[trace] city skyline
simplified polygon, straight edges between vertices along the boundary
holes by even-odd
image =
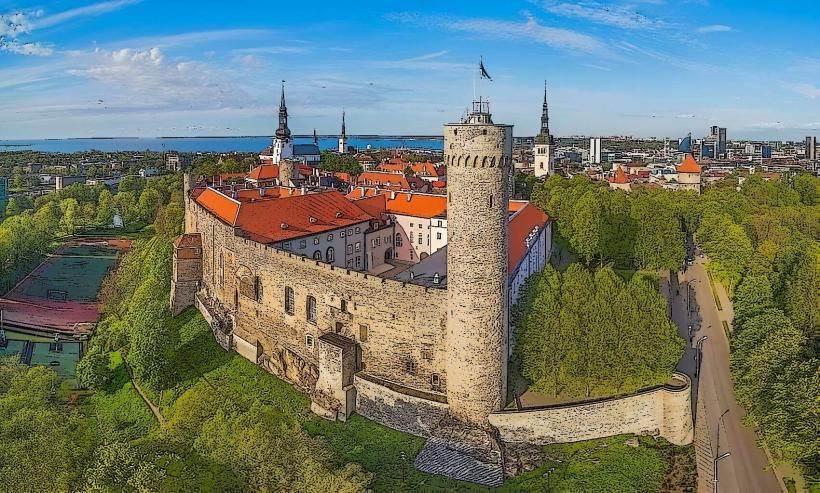
[[[789,8],[745,5],[741,2],[686,1],[677,5],[662,1],[604,2],[521,1],[510,5],[453,2],[432,11],[420,4],[366,2],[346,12],[334,4],[318,3],[307,13],[299,3],[270,6],[254,1],[232,12],[213,2],[165,5],[152,0],[117,0],[82,3],[55,0],[47,5],[0,1],[0,112],[7,122],[0,126],[0,139],[118,136],[272,135],[276,127],[279,81],[286,80],[291,127],[295,134],[338,133],[344,109],[349,134],[440,134],[442,123],[457,120],[472,97],[480,55],[494,81],[480,83],[479,92],[492,101],[495,119],[516,125],[515,136],[537,134],[544,79],[548,80],[552,133],[564,135],[705,136],[711,124],[728,127],[729,139],[800,140],[820,128],[815,115],[820,107],[820,58],[807,57],[804,47],[812,45],[811,16],[794,14],[811,11],[809,2],[793,2]]]

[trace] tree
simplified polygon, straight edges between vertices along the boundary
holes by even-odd
[[[817,257],[805,254],[800,257],[791,274],[786,280],[785,310],[795,327],[802,331],[806,337],[817,338],[820,334],[820,271]]]
[[[104,388],[111,379],[113,375],[112,371],[109,367],[110,361],[109,353],[101,351],[99,348],[95,347],[83,356],[76,366],[76,375],[81,385],[89,389],[98,390]]]
[[[661,196],[639,193],[633,201],[631,215],[636,225],[637,231],[635,245],[635,262],[638,267],[651,270],[664,269],[676,271],[682,266],[685,255],[685,235],[681,228],[681,222],[675,212],[671,203],[666,200],[666,196]]]
[[[818,203],[818,198],[820,198],[820,179],[814,177],[807,173],[802,173],[794,178],[793,186],[799,195],[801,202],[806,205],[812,206]]]
[[[16,215],[20,213],[21,211],[16,199],[12,197],[8,199],[5,209],[5,216],[8,217]]]
[[[740,324],[768,310],[774,308],[774,300],[770,282],[768,277],[761,275],[745,277],[739,286],[734,297],[734,307],[735,321]]]
[[[115,208],[113,196],[109,190],[105,189],[100,193],[97,210],[96,221],[99,226],[106,227],[112,223],[115,212]]]
[[[570,239],[571,245],[584,259],[589,264],[595,256],[600,254],[602,218],[602,208],[598,196],[592,191],[585,193],[573,208],[572,229],[574,234]]]
[[[145,188],[140,195],[138,203],[138,209],[140,218],[146,222],[153,222],[156,216],[158,206],[161,204],[161,198],[159,192],[152,188]]]
[[[60,224],[64,232],[69,235],[73,235],[77,226],[79,218],[78,215],[78,204],[76,200],[77,199],[70,198],[60,201],[60,208],[62,211],[62,217],[60,221]]]

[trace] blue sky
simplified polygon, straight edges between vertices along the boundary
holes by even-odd
[[[441,123],[457,120],[473,96],[473,82],[480,55],[494,80],[479,85],[480,92],[491,100],[495,121],[514,124],[516,136],[537,132],[544,79],[549,84],[552,133],[559,135],[683,136],[688,130],[701,137],[713,123],[729,127],[729,138],[799,139],[820,129],[820,11],[813,1],[712,0],[574,1],[569,0],[408,2],[242,1],[233,2],[140,0],[23,2],[0,0],[0,139],[59,137],[201,135],[269,135],[275,129],[280,80],[285,79],[292,130],[296,133],[338,133],[341,111],[346,110],[348,133],[441,134]]]

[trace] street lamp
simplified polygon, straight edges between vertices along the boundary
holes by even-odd
[[[695,373],[696,379],[699,375],[699,369],[701,364],[702,354],[702,348],[703,344],[708,338],[708,336],[702,336],[698,341],[696,345],[695,362],[696,362]]]
[[[730,456],[730,451],[720,455],[714,459],[713,464],[713,493],[717,493],[718,483],[718,462]]]

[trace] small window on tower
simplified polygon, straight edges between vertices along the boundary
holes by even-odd
[[[415,361],[411,358],[408,358],[405,364],[406,372],[411,375],[415,375],[416,373],[416,365]]]
[[[493,206],[493,197],[491,194],[489,197],[489,207],[492,208]]]

